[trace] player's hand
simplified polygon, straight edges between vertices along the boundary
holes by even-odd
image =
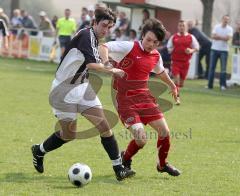
[[[125,74],[125,72],[123,70],[115,68],[112,68],[111,70],[112,74],[118,77],[119,77],[123,78]]]
[[[170,92],[172,95],[175,101],[179,100],[178,99],[178,90],[176,86],[171,88],[171,92]]]
[[[104,67],[108,69],[112,69],[114,67],[111,62],[110,64],[110,61],[107,61],[104,63]]]
[[[187,48],[185,51],[186,54],[191,54],[193,50],[191,48]]]

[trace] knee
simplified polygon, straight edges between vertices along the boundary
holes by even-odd
[[[110,137],[112,134],[112,132],[108,123],[105,119],[104,121],[103,121],[96,126],[96,127],[99,132],[101,137]]]
[[[106,132],[111,132],[110,129],[110,127],[107,121],[105,120],[103,120],[103,121],[99,123],[99,124],[95,127],[99,130],[100,134],[105,132],[108,133]]]
[[[138,146],[138,147],[142,148],[146,145],[147,141],[147,139],[135,139],[135,141]]]
[[[76,139],[76,134],[77,136],[76,131],[77,130],[68,130],[66,131],[61,131],[61,138],[66,141],[71,141],[75,139]]]
[[[61,138],[66,141],[70,141],[76,139],[77,135],[77,133],[76,129],[72,127],[73,128],[69,128],[65,130],[62,130],[60,134],[61,134]]]
[[[137,123],[131,126],[131,130],[133,134],[136,144],[141,148],[143,148],[147,142],[147,137],[145,132],[144,129],[143,125],[141,123]]]
[[[141,132],[138,134],[136,134],[134,138],[135,138],[135,141],[137,145],[141,148],[143,148],[147,142],[147,137],[145,133],[146,132]]]
[[[163,138],[167,137],[171,134],[170,133],[169,129],[162,129],[159,136]]]

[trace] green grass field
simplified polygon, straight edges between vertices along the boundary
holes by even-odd
[[[152,134],[145,148],[138,153],[133,162],[133,167],[138,174],[133,178],[122,182],[116,181],[111,168],[111,163],[101,145],[99,137],[83,140],[76,140],[47,155],[45,161],[45,174],[37,174],[33,168],[30,148],[32,144],[41,142],[52,133],[56,122],[48,102],[48,94],[56,67],[54,64],[22,60],[6,59],[0,58],[0,109],[1,113],[0,126],[0,195],[78,195],[183,195],[240,195],[239,183],[240,173],[240,87],[233,87],[222,93],[217,86],[213,91],[205,90],[206,80],[190,80],[186,82],[186,86],[182,91],[182,105],[164,113],[171,129],[172,143],[169,161],[184,172],[180,177],[171,177],[166,174],[160,174],[156,172],[156,139],[150,127],[146,127],[147,131]],[[83,188],[74,188],[67,179],[67,172],[70,166],[77,162],[84,162],[90,166],[93,174],[92,182]],[[99,96],[105,108],[115,112],[111,102],[110,93],[110,77],[103,75],[104,84]],[[120,148],[124,149],[130,139],[128,133],[120,122],[114,129]],[[81,118],[77,129],[86,129],[91,125]],[[171,101],[171,98],[167,92],[162,96]]]

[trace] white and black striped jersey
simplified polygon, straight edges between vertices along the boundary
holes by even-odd
[[[78,80],[79,81],[84,81],[84,79],[88,77],[88,68],[85,66],[90,63],[100,63],[101,61],[98,50],[98,40],[96,36],[92,27],[90,28],[86,28],[79,31],[73,38],[70,42],[65,51],[61,59],[60,63],[56,72],[56,77],[57,81],[62,82],[70,78],[71,78],[70,83],[73,84]]]
[[[2,34],[4,37],[9,35],[7,27],[5,22],[3,21],[5,20],[0,19],[0,30]]]

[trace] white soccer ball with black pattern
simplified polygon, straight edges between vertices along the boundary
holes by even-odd
[[[81,163],[74,163],[70,168],[68,172],[68,177],[70,182],[77,187],[81,187],[87,184],[91,181],[92,177],[92,173],[90,167],[88,165]]]

